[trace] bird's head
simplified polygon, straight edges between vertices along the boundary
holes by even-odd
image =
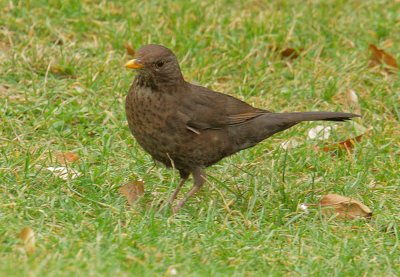
[[[159,85],[164,84],[172,84],[183,81],[182,75],[177,58],[171,50],[161,45],[150,44],[141,47],[136,53],[135,58],[129,61],[125,64],[125,67],[132,69],[138,70],[139,76],[145,80]]]

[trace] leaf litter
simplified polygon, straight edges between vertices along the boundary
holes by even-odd
[[[330,217],[334,216],[339,219],[354,219],[361,218],[370,219],[372,216],[372,210],[367,206],[361,202],[355,199],[340,195],[336,194],[328,194],[323,196],[320,200],[318,204],[314,204],[304,203],[300,205],[300,209],[301,209],[308,214],[308,207],[316,206],[320,207],[322,215]]]
[[[57,167],[47,167],[47,170],[51,171],[55,176],[61,179],[66,180],[71,179],[71,180],[76,178],[82,175],[80,172],[69,167],[61,166]]]
[[[144,195],[144,181],[141,179],[138,180],[129,182],[125,184],[119,188],[119,192],[124,196],[125,196],[129,205],[131,205],[143,195]]]
[[[270,45],[266,48],[270,51],[275,52],[279,52],[281,59],[286,59],[290,61],[292,61],[296,59],[300,56],[300,53],[305,49],[301,48],[298,50],[294,49],[296,48],[289,47],[282,49],[282,48],[278,46],[273,44],[274,45]]]
[[[61,153],[56,153],[56,158],[59,163],[65,165],[71,163],[73,163],[79,160],[80,158],[78,154],[71,152],[59,152]]]
[[[369,48],[371,54],[369,60],[369,67],[375,67],[380,65],[384,66],[384,70],[388,73],[393,73],[393,71],[398,69],[398,65],[396,60],[393,56],[382,49],[379,49],[376,45],[372,44],[370,44],[368,48]]]
[[[350,151],[355,146],[357,142],[360,142],[363,135],[361,135],[351,138],[345,140],[329,146],[325,146],[321,148],[324,152],[328,152],[340,149],[345,149],[343,150]]]

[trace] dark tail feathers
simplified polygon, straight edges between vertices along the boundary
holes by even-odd
[[[317,121],[321,120],[326,121],[345,121],[355,117],[359,117],[359,115],[349,113],[335,112],[294,112],[290,113],[266,113],[242,124],[237,128],[232,128],[230,133],[236,146],[230,151],[227,153],[231,154],[243,149],[251,147],[276,133],[287,129],[303,121]]]
[[[280,113],[276,114],[278,118],[279,117],[287,119],[290,122],[294,122],[298,123],[304,121],[317,121],[321,120],[326,121],[345,121],[355,117],[360,117],[360,115],[358,115],[350,113],[336,112],[292,112],[290,113]]]

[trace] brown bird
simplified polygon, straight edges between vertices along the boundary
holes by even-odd
[[[174,209],[174,212],[178,211],[190,197],[196,193],[205,182],[204,169],[226,157],[239,151],[253,146],[276,133],[289,128],[303,121],[314,121],[318,120],[333,121],[342,121],[359,116],[351,113],[333,112],[301,112],[277,113],[257,108],[235,98],[185,81],[182,75],[177,58],[171,50],[163,46],[150,44],[142,47],[138,50],[134,59],[125,64],[126,68],[137,69],[137,74],[126,98],[126,114],[130,130],[137,141],[154,159],[163,163],[168,167],[173,167],[179,170],[181,179],[170,200],[171,205],[187,179],[192,173],[194,181],[193,187]]]

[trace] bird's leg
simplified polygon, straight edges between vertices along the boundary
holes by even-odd
[[[198,191],[204,183],[206,179],[205,180],[205,175],[202,169],[201,168],[197,168],[192,171],[192,173],[194,181],[193,187],[191,189],[187,194],[184,199],[179,202],[178,204],[173,210],[174,213],[177,213],[180,208],[186,203],[186,201]]]
[[[181,178],[179,183],[172,195],[169,201],[170,204],[172,204],[179,192],[182,187],[188,178],[189,177],[189,173],[186,173],[180,172]]]

